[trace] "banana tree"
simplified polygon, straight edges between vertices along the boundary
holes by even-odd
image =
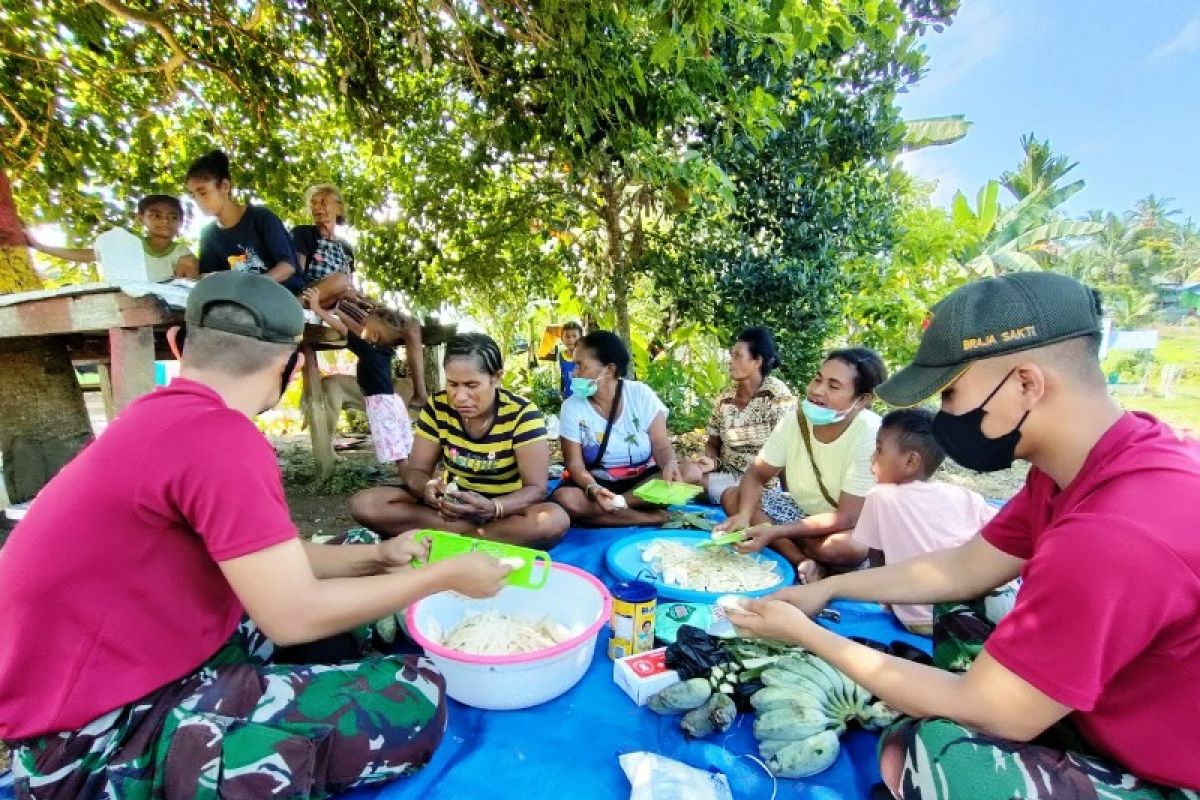
[[[953,223],[970,234],[970,243],[956,254],[960,263],[977,276],[992,276],[1009,272],[1041,269],[1050,265],[1063,250],[1063,242],[1073,238],[1093,236],[1103,228],[1100,224],[1088,221],[1077,221],[1058,217],[1056,208],[1084,187],[1082,180],[1061,188],[1045,187],[1039,188],[1008,208],[1001,207],[999,200],[1000,183],[992,179],[979,192],[974,210],[961,190],[953,198],[951,211]]]
[[[905,120],[902,148],[906,152],[922,149],[927,147],[953,144],[966,136],[972,124],[962,114],[945,116]]]

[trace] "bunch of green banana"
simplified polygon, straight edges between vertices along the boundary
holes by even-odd
[[[765,686],[750,698],[757,713],[754,729],[761,753],[773,773],[779,777],[796,778],[809,776],[827,769],[837,758],[840,749],[839,736],[852,721],[870,729],[880,729],[896,719],[899,714],[881,701],[874,701],[870,693],[823,660],[809,653],[788,655],[775,661],[761,676]]]

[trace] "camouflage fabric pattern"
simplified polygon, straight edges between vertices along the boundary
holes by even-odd
[[[989,736],[943,718],[923,719],[902,718],[884,732],[879,745],[881,769],[888,784],[899,771],[898,796],[904,800],[1101,800],[1200,800],[1196,792],[1156,785],[1132,775],[1110,761],[1098,757],[1066,719],[1061,721],[1032,742],[1022,743]],[[933,629],[934,665],[950,671],[965,672],[981,651],[986,638],[1014,605],[1020,581],[1014,581],[970,602],[935,604]]]
[[[933,661],[935,666],[953,672],[965,672],[983,649],[983,644],[1001,618],[1011,611],[1014,606],[1019,583],[1018,579],[995,589],[981,597],[969,601],[935,604],[933,608]]]
[[[902,748],[903,758],[899,796],[905,800],[1074,800],[1198,800],[1200,793],[1161,786],[1143,780],[1102,759],[1035,743],[1019,743],[980,734],[946,719],[902,719],[886,731],[880,749]]]
[[[333,665],[273,665],[264,663],[272,644],[247,622],[222,649],[197,671],[77,730],[16,743],[13,754],[16,798],[43,800],[202,800],[237,797],[324,798],[349,788],[381,783],[411,773],[428,762],[444,734],[447,719],[443,679],[427,659],[417,656],[373,656],[357,662]]]

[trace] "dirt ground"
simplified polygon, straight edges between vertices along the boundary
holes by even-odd
[[[361,487],[378,484],[387,474],[379,474],[372,480],[373,455],[367,439],[360,447],[340,453],[333,487],[313,487],[302,469],[289,469],[288,465],[310,460],[307,443],[302,440],[291,439],[277,442],[277,447],[289,455],[280,456],[284,465],[286,494],[294,520],[304,537],[320,533],[339,533],[355,525],[348,512],[348,500]],[[937,479],[972,489],[991,499],[1006,499],[1014,494],[1024,481],[1029,466],[1021,462],[1008,470],[987,474],[972,473],[948,461],[938,473]],[[350,484],[351,490],[339,491],[339,484]],[[680,451],[686,451],[689,445],[681,442]]]

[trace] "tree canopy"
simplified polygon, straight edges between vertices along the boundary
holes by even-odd
[[[924,59],[915,37],[948,21],[958,0],[640,0],[609,4],[590,0],[341,0],[259,0],[249,3],[185,0],[164,5],[143,0],[39,0],[0,6],[0,118],[11,133],[0,145],[20,210],[29,221],[57,222],[78,238],[127,219],[137,196],[158,190],[179,193],[187,162],[214,146],[230,152],[236,184],[295,223],[303,220],[302,189],[317,180],[337,182],[349,197],[369,276],[427,310],[448,301],[476,314],[534,296],[552,296],[557,276],[565,274],[588,309],[629,333],[629,293],[636,274],[651,272],[676,292],[678,316],[730,328],[755,318],[793,329],[794,344],[821,338],[821,320],[848,264],[888,244],[896,194],[890,157],[903,146],[905,130],[894,109],[895,93],[919,75]]]

